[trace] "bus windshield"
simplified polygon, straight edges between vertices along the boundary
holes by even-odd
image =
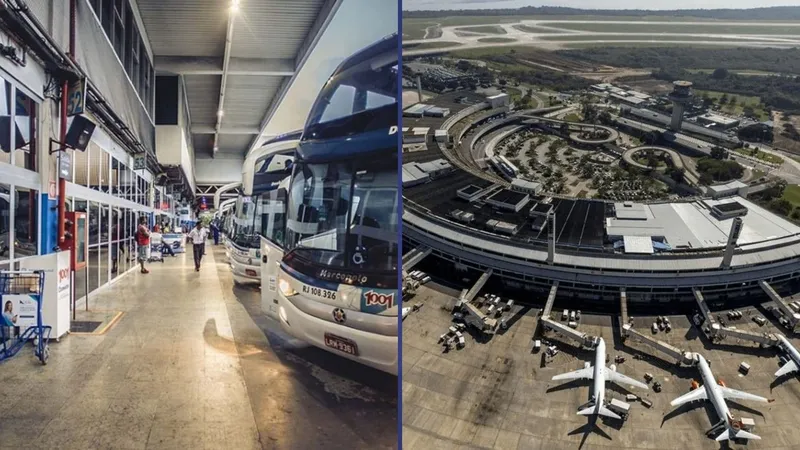
[[[278,246],[283,247],[285,242],[284,233],[286,218],[286,199],[287,195],[285,187],[265,192],[259,195],[256,200],[256,214],[259,218],[259,225],[257,228],[261,236]]]
[[[233,231],[232,242],[239,247],[252,248],[260,247],[260,242],[256,233],[260,226],[256,226],[256,216],[255,212],[256,208],[252,198],[248,196],[242,196],[237,199],[236,214],[233,219]]]
[[[355,159],[326,163],[297,163],[289,194],[286,240],[286,250],[292,252],[313,264],[334,268],[389,272],[395,271],[397,264],[397,203],[398,199],[396,161],[388,155],[384,161]]]

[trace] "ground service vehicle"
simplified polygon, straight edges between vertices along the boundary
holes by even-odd
[[[398,210],[397,55],[398,37],[395,33],[345,60],[324,85],[310,112],[298,148],[288,192],[285,243],[285,253],[278,269],[278,301],[280,322],[285,331],[299,339],[352,360],[391,373],[397,374],[398,317],[400,297],[398,282]]]

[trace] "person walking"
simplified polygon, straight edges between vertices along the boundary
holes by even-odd
[[[187,238],[193,243],[193,253],[195,266],[195,270],[199,272],[202,257],[204,253],[206,239],[208,235],[208,230],[202,227],[202,223],[198,221],[195,228],[190,231]]]
[[[136,239],[138,247],[138,258],[141,268],[141,273],[146,274],[150,272],[145,267],[145,263],[148,258],[148,254],[150,243],[150,233],[148,229],[146,217],[142,216],[139,220],[139,225],[136,234]]]
[[[215,220],[211,224],[211,230],[213,235],[214,243],[215,246],[219,244],[219,228]]]

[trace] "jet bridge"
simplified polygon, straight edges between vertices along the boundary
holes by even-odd
[[[678,364],[690,365],[694,366],[697,362],[693,352],[683,351],[665,342],[653,338],[634,329],[631,324],[625,323],[622,327],[622,336],[627,339],[631,339],[635,341],[646,345],[666,355]]]
[[[549,318],[551,313],[552,308],[554,304],[559,284],[558,281],[554,281],[554,283],[551,287],[546,304],[542,312],[542,318]]]
[[[402,265],[403,271],[408,272],[412,270],[412,268],[426,257],[432,252],[432,248],[425,246],[421,246],[413,249],[404,255],[403,258]]]
[[[625,288],[620,288],[621,325],[621,334],[623,342],[627,339],[631,339],[635,341],[646,345],[666,355],[678,364],[691,365],[695,365],[697,361],[693,353],[689,352],[683,351],[667,343],[635,330],[629,320],[627,309],[627,296]]]
[[[720,326],[713,317],[701,291],[697,288],[693,288],[693,293],[698,304],[698,306],[705,320],[705,322],[708,326],[709,334],[712,339],[716,336],[718,329],[719,331]]]
[[[778,344],[778,340],[773,334],[767,333],[755,333],[728,327],[722,327],[714,318],[708,307],[702,294],[696,287],[693,291],[699,307],[708,325],[707,332],[712,342],[718,342],[728,337],[732,337],[757,343],[765,347],[773,346]],[[780,298],[777,294],[772,291],[775,296]],[[783,302],[776,302],[780,304]]]
[[[599,341],[599,338],[579,331],[568,326],[560,322],[544,317],[539,320],[545,328],[572,340],[577,342],[582,347],[591,350],[595,349]]]
[[[793,332],[797,333],[800,326],[800,314],[796,313],[780,295],[765,281],[761,280],[759,284],[762,289],[784,314],[784,316],[788,321]]]
[[[493,269],[490,268],[480,276],[480,277],[463,298],[459,299],[466,303],[471,302],[477,295],[486,283],[493,273]]]

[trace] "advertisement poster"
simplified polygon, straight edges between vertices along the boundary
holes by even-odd
[[[19,327],[22,331],[37,324],[37,303],[36,298],[28,295],[12,294],[14,295],[4,295],[2,298],[2,313],[3,325],[9,327]]]

